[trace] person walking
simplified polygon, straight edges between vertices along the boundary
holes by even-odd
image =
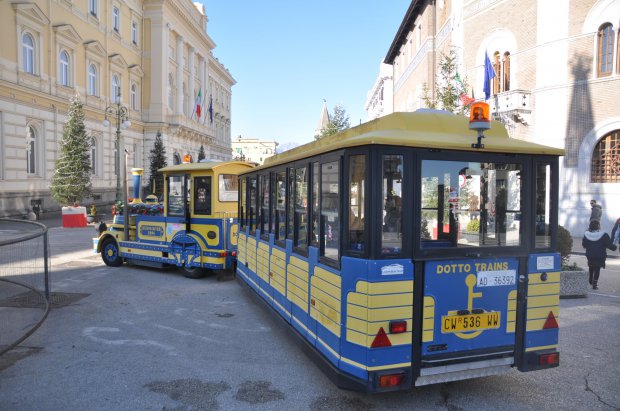
[[[618,218],[612,230],[611,235],[612,243],[617,246],[620,244],[620,218]]]
[[[590,201],[591,209],[590,222],[595,220],[599,222],[600,223],[602,215],[602,207],[598,204],[597,204],[596,200],[592,200]]]
[[[582,245],[586,251],[586,255],[589,269],[589,282],[594,290],[598,289],[597,285],[601,268],[605,268],[605,263],[607,256],[606,249],[609,249],[613,251],[617,249],[616,245],[613,244],[610,237],[607,233],[600,231],[600,222],[595,220],[591,221],[588,229],[585,233],[582,240]]]

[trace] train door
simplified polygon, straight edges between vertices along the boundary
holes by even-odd
[[[422,221],[419,240],[421,256],[425,256],[424,261],[415,265],[423,276],[422,305],[422,339],[420,349],[421,378],[416,385],[464,378],[461,375],[476,376],[475,371],[501,368],[508,369],[513,364],[516,339],[517,289],[520,270],[519,250],[524,250],[521,225],[521,165],[517,163],[437,160],[421,160],[420,189],[420,213]]]
[[[187,234],[191,231],[190,192],[190,176],[183,174],[181,175],[171,175],[167,176],[166,233],[166,241],[169,245],[170,257],[174,259],[177,266],[190,267],[200,266],[200,247],[194,239]]]

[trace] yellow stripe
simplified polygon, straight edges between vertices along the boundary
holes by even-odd
[[[364,281],[358,281],[356,284],[356,292],[367,294],[386,294],[406,292],[413,293],[413,280],[404,280],[402,281],[378,282],[371,283]]]
[[[527,312],[527,316],[528,320],[541,319],[545,319],[545,321],[548,316],[551,310],[556,318],[559,318],[559,307],[545,307],[543,308],[531,308],[533,309],[528,308]]]
[[[370,308],[381,308],[405,306],[409,306],[413,304],[413,295],[409,293],[404,293],[388,295],[369,295],[354,293],[349,293],[347,298],[350,303],[362,306],[367,306]]]
[[[550,272],[545,274],[547,274],[547,279],[546,281],[542,281],[540,273],[529,274],[528,278],[528,282],[530,285],[533,284],[538,284],[559,283],[560,281],[560,272]]]
[[[556,349],[557,351],[558,345],[546,345],[548,346],[543,346],[526,348],[525,352],[530,352],[534,351],[552,349]]]
[[[550,284],[530,284],[528,287],[528,297],[532,296],[555,295],[559,295],[560,289],[560,283],[552,283]]]
[[[550,295],[548,296],[528,297],[528,308],[547,307],[554,307],[559,305],[559,295]]]
[[[341,288],[313,275],[311,282],[312,286],[317,288],[328,294],[333,297],[338,299],[340,301],[341,292]]]
[[[326,270],[319,267],[315,267],[314,274],[316,276],[328,282],[337,286],[337,287],[341,287],[341,277]]]
[[[308,272],[309,270],[309,266],[308,262],[305,261],[293,256],[291,256],[290,260],[290,264],[298,268],[303,271]],[[276,250],[282,254],[282,258],[284,259],[284,252],[278,250]]]

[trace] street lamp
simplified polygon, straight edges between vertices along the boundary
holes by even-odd
[[[131,126],[129,119],[129,109],[121,104],[120,89],[119,89],[115,104],[108,105],[105,110],[105,118],[102,124],[105,128],[111,125],[109,117],[116,120],[116,161],[118,166],[116,190],[116,200],[117,206],[121,199],[121,187],[120,178],[123,174],[123,194],[122,199],[124,206],[123,210],[124,232],[124,237],[126,241],[129,239],[128,232],[128,224],[129,216],[127,200],[127,181],[125,165],[121,158],[121,151],[124,151],[124,142],[121,133],[121,128],[125,129]]]

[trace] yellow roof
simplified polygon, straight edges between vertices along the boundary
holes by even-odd
[[[565,154],[563,149],[546,146],[522,140],[510,138],[503,124],[497,121],[491,121],[491,130],[486,130],[482,141],[484,148],[480,149],[472,148],[471,144],[477,142],[477,131],[469,129],[469,118],[437,111],[419,111],[421,112],[394,113],[346,130],[340,133],[320,139],[266,159],[263,166],[271,166],[296,160],[335,150],[364,145],[392,145],[421,148],[430,148],[495,153],[505,153],[551,155],[560,156]]]
[[[251,168],[255,165],[252,163],[240,161],[225,161],[221,162],[215,161],[209,161],[211,162],[206,162],[190,163],[174,165],[161,168],[157,171],[170,173],[175,172],[182,172],[206,170],[217,170],[218,168],[225,167],[227,168],[234,165],[241,166],[246,166],[247,168]]]

